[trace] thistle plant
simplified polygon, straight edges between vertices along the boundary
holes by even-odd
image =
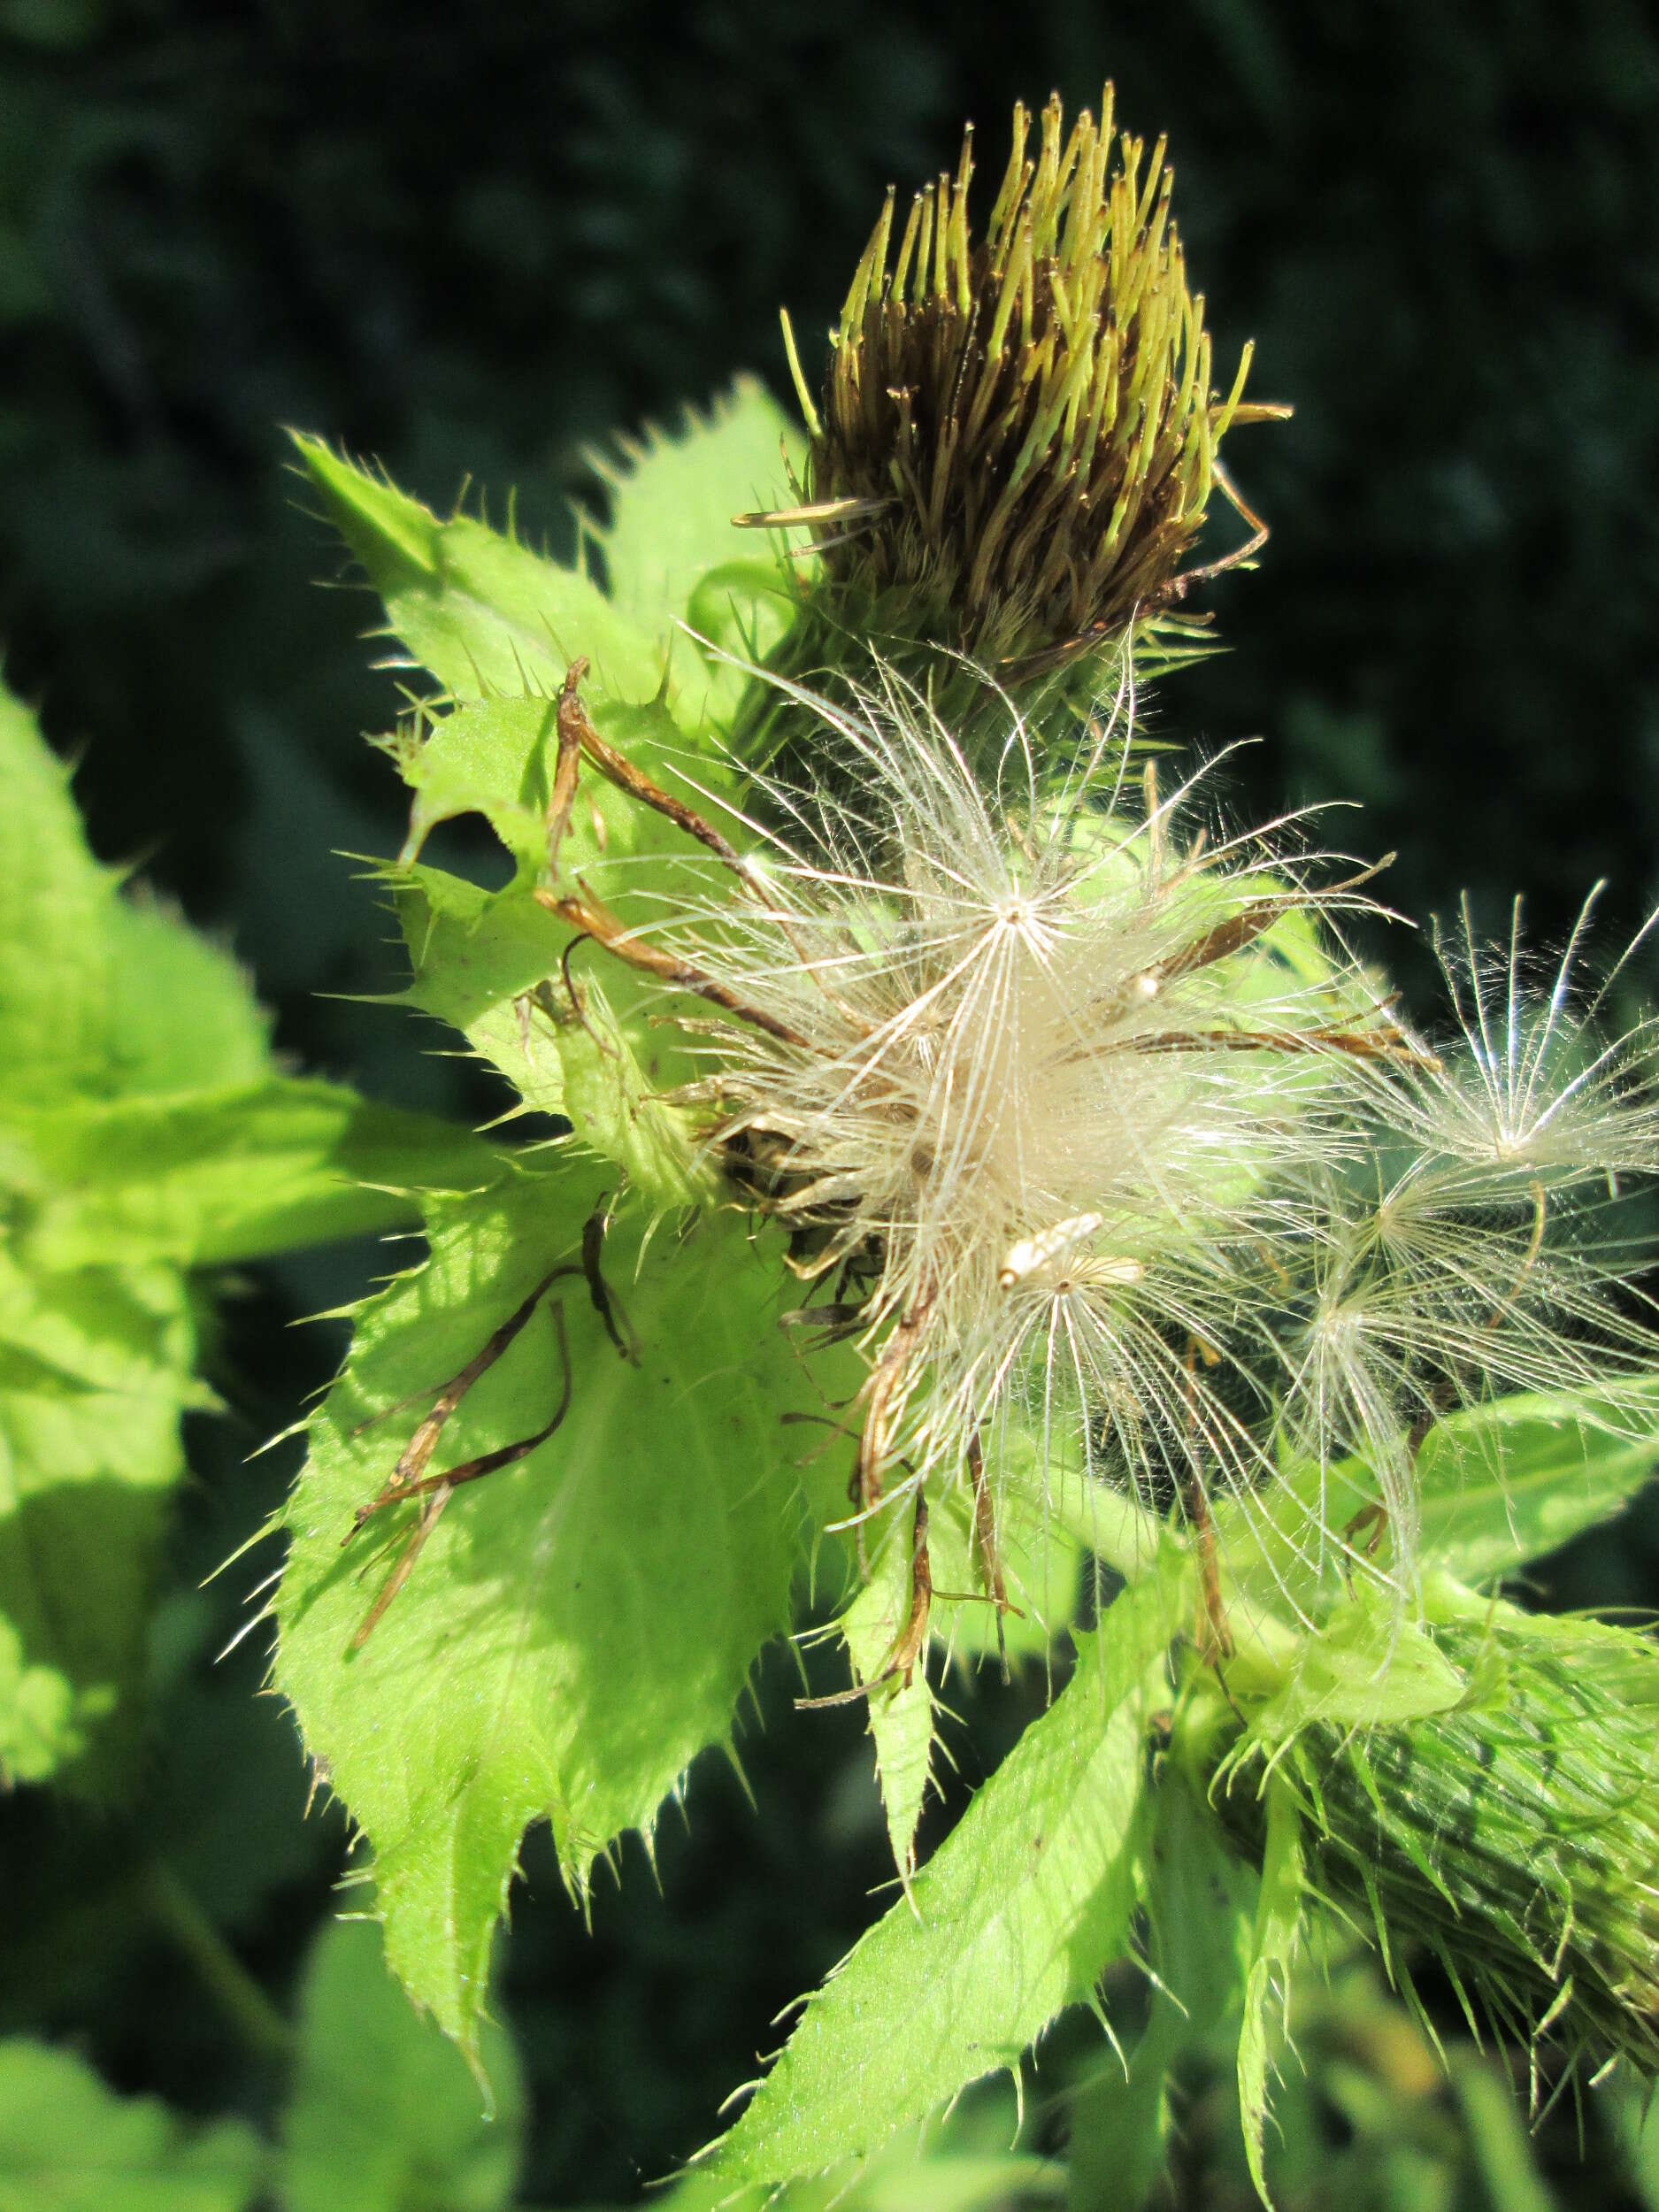
[[[274,1672],[324,1781],[352,1812],[394,1970],[472,2055],[524,1827],[548,1819],[572,1892],[696,1779],[772,1637],[827,1632],[846,1663],[828,1697],[865,1706],[901,1896],[819,1993],[711,2161],[722,2182],[773,2184],[864,2156],[1026,2048],[1159,1932],[1171,1861],[1214,1853],[1260,1898],[1207,2003],[1237,2028],[1246,2139],[1262,2188],[1271,2001],[1316,1924],[1336,1944],[1377,1936],[1403,1986],[1425,1943],[1508,2038],[1650,2065],[1654,1778],[1642,1738],[1653,1655],[1633,1629],[1532,1624],[1487,1588],[1632,1495],[1655,1458],[1655,1337],[1641,1292],[1640,1193],[1659,1170],[1655,1026],[1630,1001],[1640,949],[1596,966],[1588,916],[1538,982],[1519,926],[1494,953],[1463,917],[1438,1025],[1410,1019],[1355,940],[1386,918],[1378,868],[1324,849],[1311,818],[1230,827],[1218,764],[1142,764],[1137,715],[1159,640],[1183,639],[1222,436],[1245,419],[1242,365],[1223,397],[1170,219],[1165,160],[1050,105],[1033,157],[1025,115],[981,245],[971,242],[968,153],[897,235],[890,203],[856,277],[805,448],[757,386],[607,465],[610,513],[589,526],[607,587],[458,513],[446,520],[306,438],[308,480],[382,600],[398,658],[434,685],[384,746],[411,792],[410,837],[383,877],[410,957],[406,1003],[461,1036],[547,1128],[424,1194],[426,1254],[365,1302],[287,1513]],[[953,1678],[973,1647],[1038,1663],[1052,1699],[925,1866],[916,1843]],[[435,823],[481,814],[512,861],[512,881],[488,892],[426,858]],[[770,563],[733,555],[732,509],[770,481],[773,529],[811,535]]]

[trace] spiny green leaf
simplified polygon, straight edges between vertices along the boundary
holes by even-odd
[[[76,1761],[79,1784],[97,1787],[114,1753],[104,1738],[107,1722],[139,1684],[150,1590],[170,1491],[184,1468],[178,1425],[183,1409],[211,1400],[191,1375],[196,1334],[181,1279],[169,1269],[91,1270],[42,1278],[0,1253],[0,1770],[10,1779],[39,1780]]]
[[[227,956],[157,908],[122,895],[119,875],[92,859],[69,792],[69,779],[19,701],[0,690],[0,1056],[7,1107],[57,1107],[71,1094],[94,1099],[250,1080],[266,1066],[266,1026],[245,980]]]
[[[789,500],[789,466],[800,467],[805,449],[798,430],[757,378],[744,375],[713,402],[706,417],[687,408],[682,430],[672,436],[649,427],[639,441],[619,441],[624,465],[617,466],[602,456],[595,462],[610,490],[610,520],[595,531],[604,550],[611,595],[618,607],[653,635],[663,636],[672,618],[686,615],[698,583],[711,571],[755,553],[754,541],[732,527],[735,511],[766,510]]]
[[[418,2212],[440,2205],[448,2212],[494,2212],[511,2202],[523,2149],[523,2095],[511,2041],[499,2028],[486,2026],[481,2048],[492,2088],[493,2112],[482,2110],[477,2080],[433,2024],[419,2019],[387,1970],[379,1930],[363,1922],[337,1922],[325,1928],[313,1947],[303,1985],[294,2082],[283,2124],[278,2179],[282,2212]]]
[[[733,1705],[762,1644],[784,1627],[801,1541],[797,1445],[780,1414],[818,1400],[780,1327],[777,1256],[754,1251],[739,1223],[705,1217],[685,1240],[618,1225],[606,1240],[603,1268],[640,1346],[637,1367],[618,1356],[574,1262],[584,1223],[617,1177],[573,1159],[475,1199],[434,1209],[430,1264],[402,1279],[362,1311],[349,1362],[313,1425],[311,1455],[288,1510],[292,1550],[278,1601],[278,1685],[295,1706],[310,1747],[371,1843],[389,1959],[411,1991],[469,2051],[475,2049],[491,1939],[526,1823],[550,1816],[566,1876],[580,1889],[597,1854],[629,1828],[645,1831],[698,1750],[729,1735]],[[426,1404],[389,1412],[413,1392],[430,1402],[555,1266],[575,1271],[553,1287],[567,1332],[572,1396],[562,1427],[530,1456],[455,1494],[407,1583],[360,1650],[347,1650],[391,1563],[373,1548],[403,1541],[414,1508],[387,1513],[342,1551],[354,1516],[382,1486]],[[554,1318],[546,1302],[465,1401],[442,1440],[435,1469],[536,1432],[559,1402],[562,1376]]]
[[[807,568],[803,558],[796,573],[753,536],[733,527],[736,510],[762,511],[790,501],[790,467],[799,472],[805,449],[797,429],[757,380],[743,376],[703,418],[688,409],[682,431],[672,436],[649,427],[639,441],[620,440],[621,466],[599,455],[594,464],[610,488],[611,520],[595,527],[615,603],[672,655],[672,670],[680,691],[680,718],[690,726],[690,709],[727,728],[746,681],[741,672],[706,655],[695,640],[672,638],[672,623],[685,619],[698,639],[753,663],[771,653],[795,618]]]
[[[690,1203],[706,1189],[693,1133],[680,1112],[659,1095],[659,1087],[687,1079],[690,1071],[672,1032],[649,1019],[663,1002],[616,963],[599,969],[589,948],[571,956],[571,988],[565,987],[564,957],[572,933],[522,891],[490,894],[442,871],[417,868],[401,880],[396,902],[413,972],[404,1001],[459,1030],[474,1050],[501,1070],[529,1110],[566,1117],[586,1142],[625,1169],[634,1186],[664,1204]]]
[[[347,1088],[317,1080],[272,1076],[254,1085],[158,1100],[148,1097],[45,1110],[13,1118],[11,1131],[27,1148],[38,1194],[14,1226],[30,1263],[48,1271],[91,1266],[112,1253],[129,1262],[165,1259],[187,1267],[219,1265],[330,1240],[419,1224],[421,1191],[480,1188],[501,1171],[501,1156],[488,1144],[434,1118],[366,1102]]]
[[[1033,1724],[911,1886],[810,2002],[790,2040],[740,2120],[712,2153],[715,2172],[731,2181],[781,2181],[872,2149],[896,2129],[916,2122],[982,2073],[1018,2064],[1024,2051],[1064,2007],[1088,1998],[1105,1967],[1126,1954],[1145,1885],[1149,1822],[1143,1727],[1179,1617],[1178,1577],[1155,1576],[1122,1595],[1095,1633],[1079,1638],[1076,1675],[1049,1711]]]
[[[612,604],[587,574],[549,562],[476,518],[459,513],[442,522],[423,505],[308,435],[295,433],[294,442],[332,521],[384,603],[390,628],[419,664],[457,699],[556,695],[572,660],[588,658],[593,688],[614,698],[642,702],[656,697],[663,684],[663,657],[649,634]]]
[[[495,895],[434,870],[407,865],[394,876],[413,973],[407,1001],[453,1025],[516,1086],[528,1108],[565,1116],[586,1143],[626,1167],[635,1184],[669,1204],[707,1194],[707,1180],[688,1123],[662,1095],[701,1072],[697,1060],[664,1020],[665,992],[536,903],[533,887],[548,864],[546,795],[551,778],[551,707],[535,701],[492,701],[462,708],[394,748],[403,773],[417,793],[405,860],[411,863],[434,821],[461,811],[483,812],[520,864],[514,885]],[[718,902],[730,879],[665,818],[586,767],[559,849],[560,880],[649,936],[671,887],[683,903]],[[591,710],[603,737],[659,787],[710,808],[726,779],[720,762],[686,744],[660,702],[635,707],[600,701]]]
[[[0,2042],[0,2212],[236,2212],[252,2200],[263,2183],[264,2153],[257,2137],[241,2123],[227,2120],[195,2131],[155,2100],[119,2098],[74,2055],[20,2038]]]
[[[1288,2001],[1289,1975],[1296,1954],[1303,1903],[1301,1816],[1293,1793],[1281,1782],[1271,1777],[1267,1784],[1266,1840],[1237,2064],[1239,2095],[1247,2158],[1252,2180],[1264,2205],[1271,2205],[1265,2177],[1265,2126],[1268,2105],[1270,2010],[1276,2000],[1281,2022]]]
[[[914,1872],[916,1832],[928,1779],[933,1738],[933,1697],[926,1675],[925,1653],[916,1659],[908,1679],[887,1672],[911,1612],[913,1548],[908,1513],[890,1523],[871,1563],[871,1571],[841,1619],[841,1626],[857,1682],[869,1685],[867,1712],[895,1865],[906,1879]]]

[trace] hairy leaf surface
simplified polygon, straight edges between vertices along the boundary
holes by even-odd
[[[434,1214],[431,1260],[363,1309],[349,1363],[313,1425],[311,1455],[288,1510],[292,1551],[280,1594],[277,1681],[297,1711],[308,1744],[371,1843],[389,1960],[410,1989],[469,2050],[475,2048],[491,1939],[526,1823],[549,1816],[569,1880],[581,1888],[596,1855],[629,1828],[645,1831],[698,1750],[728,1737],[734,1703],[762,1643],[785,1626],[800,1540],[798,1434],[780,1425],[781,1411],[815,1398],[780,1327],[777,1256],[754,1250],[738,1223],[705,1217],[682,1242],[666,1225],[649,1240],[625,1222],[606,1239],[603,1271],[640,1347],[637,1367],[621,1357],[595,1310],[575,1260],[584,1222],[616,1177],[576,1159]],[[572,1394],[564,1425],[532,1455],[455,1494],[405,1586],[360,1650],[348,1648],[390,1565],[373,1547],[402,1541],[416,1508],[396,1508],[342,1549],[355,1511],[377,1494],[428,1403],[554,1267],[574,1270],[554,1286],[568,1337]],[[433,1470],[534,1432],[558,1403],[562,1378],[554,1318],[545,1299],[517,1340],[466,1398],[442,1439]]]

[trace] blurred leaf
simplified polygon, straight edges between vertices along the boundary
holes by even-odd
[[[421,1192],[476,1190],[502,1172],[503,1156],[484,1141],[435,1118],[367,1102],[346,1087],[313,1079],[273,1076],[238,1089],[42,1110],[11,1121],[39,1177],[42,1194],[20,1223],[20,1242],[30,1263],[46,1269],[88,1268],[113,1253],[131,1261],[164,1259],[183,1267],[217,1266],[337,1239],[419,1224]]]
[[[1126,2069],[1116,2054],[1103,2055],[1096,2078],[1073,2093],[1070,2108],[1069,2203],[1082,2212],[1109,2202],[1125,2212],[1140,2212],[1164,2171],[1177,2114],[1171,2093],[1177,2070],[1190,2053],[1202,2052],[1221,2024],[1242,2010],[1250,1962],[1258,1883],[1226,1845],[1212,1814],[1181,1777],[1166,1771],[1159,1780],[1147,1920],[1156,1977],[1147,2024]]]
[[[713,2172],[726,2181],[782,2181],[871,2150],[987,2072],[1019,2064],[1024,2051],[1065,2006],[1089,1999],[1105,1967],[1126,1955],[1146,1886],[1150,1816],[1146,1785],[1145,1724],[1179,1611],[1175,1576],[1156,1576],[1118,1598],[1095,1633],[1080,1637],[1075,1676],[1051,1709],[1031,1725],[915,1882],[809,2002],[800,2024],[741,2118],[710,2154]]]
[[[581,1889],[595,1856],[630,1827],[645,1831],[698,1750],[728,1737],[733,1705],[762,1644],[785,1626],[800,1542],[799,1481],[780,1414],[814,1397],[778,1320],[777,1271],[735,1223],[704,1219],[687,1240],[614,1225],[603,1247],[604,1275],[640,1341],[640,1367],[625,1363],[595,1314],[574,1258],[585,1221],[615,1183],[615,1172],[572,1157],[552,1171],[433,1212],[431,1261],[363,1308],[347,1367],[313,1425],[311,1455],[287,1512],[293,1547],[276,1607],[280,1636],[276,1677],[334,1788],[374,1847],[377,1896],[395,1970],[469,2052],[475,2048],[492,1938],[527,1822],[550,1817],[566,1878]],[[371,1548],[407,1535],[409,1509],[390,1513],[342,1553],[355,1511],[380,1493],[420,1411],[379,1421],[413,1391],[430,1402],[555,1266],[572,1272],[555,1290],[568,1337],[572,1396],[565,1423],[534,1454],[456,1495],[404,1588],[360,1650],[347,1649],[388,1570]],[[562,1367],[546,1302],[457,1413],[435,1467],[534,1432],[559,1402]]]
[[[379,1929],[357,1920],[326,1924],[312,1948],[301,1993],[298,2043],[292,2090],[282,2124],[277,2191],[284,2212],[494,2212],[511,2202],[523,2153],[525,2099],[511,2038],[494,2025],[483,2030],[480,2055],[490,2081],[491,2108],[485,2110],[479,2082],[435,2025],[417,2016],[386,1968]]]
[[[157,910],[123,898],[117,872],[98,865],[88,849],[69,789],[69,773],[46,746],[26,708],[0,687],[0,1056],[6,1107],[60,1106],[68,1094],[105,1099],[133,1091],[166,1092],[207,1081],[242,1082],[264,1071],[266,1025],[244,980],[226,956]]]
[[[102,1730],[142,1680],[149,1594],[170,1492],[184,1467],[178,1425],[183,1409],[211,1401],[190,1373],[197,1340],[182,1280],[167,1268],[90,1271],[32,1277],[0,1251],[0,1770],[11,1780],[38,1780],[97,1748]],[[78,1778],[94,1787],[103,1778],[95,1760]]]
[[[1461,2053],[1451,2076],[1473,2158],[1491,2203],[1504,2212],[1555,2212],[1556,2199],[1540,2171],[1527,2125],[1517,2103],[1511,2082],[1486,2059]]]
[[[154,2100],[118,2098],[73,2055],[20,2039],[0,2043],[0,2212],[239,2212],[261,2188],[265,2154],[251,2131],[232,2120],[194,2130]]]

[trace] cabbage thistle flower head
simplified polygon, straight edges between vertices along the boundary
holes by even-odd
[[[1133,632],[1179,654],[1200,640],[1202,626],[1177,614],[1190,586],[1212,570],[1187,565],[1216,489],[1233,500],[1254,533],[1240,559],[1266,535],[1237,495],[1219,455],[1229,428],[1286,411],[1242,401],[1251,350],[1247,344],[1225,393],[1213,383],[1212,343],[1174,224],[1165,143],[1114,135],[1113,88],[1106,85],[1099,123],[1085,110],[1067,133],[1057,94],[1043,111],[1034,147],[1027,110],[1016,107],[1011,152],[981,240],[972,238],[967,213],[974,142],[969,127],[957,168],[917,194],[902,224],[890,190],[833,332],[822,401],[814,403],[787,342],[810,438],[800,507],[745,520],[807,522],[842,618],[877,635],[918,637],[961,653],[1013,684],[1119,645]]]
[[[1286,1790],[1300,1813],[1307,1890],[1344,1924],[1377,1941],[1392,1977],[1427,2025],[1412,1979],[1412,1957],[1425,1951],[1444,1970],[1478,2041],[1489,2031],[1500,2047],[1528,2053],[1534,2107],[1546,2083],[1544,2052],[1553,2042],[1567,2057],[1556,2092],[1585,2059],[1592,2070],[1621,2057],[1649,2081],[1659,2072],[1659,1655],[1651,1635],[1593,1620],[1540,1617],[1463,1593],[1431,1632],[1434,1658],[1448,1680],[1434,1709],[1356,1727],[1353,1716],[1307,1714],[1286,1732],[1273,1725],[1274,1704],[1254,1711],[1248,1691],[1226,1717],[1250,1724],[1217,1765],[1211,1796],[1230,1824],[1258,1843],[1264,1791]],[[1371,1694],[1384,1706],[1394,1694],[1386,1684]]]

